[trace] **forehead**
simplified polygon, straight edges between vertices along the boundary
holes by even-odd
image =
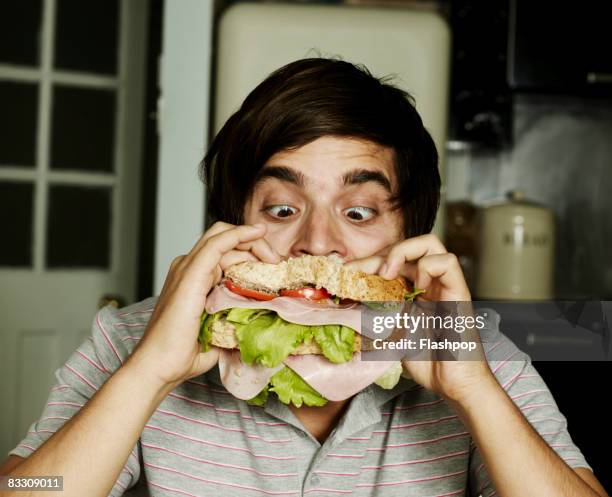
[[[289,168],[303,179],[303,187],[332,182],[340,184],[345,180],[347,173],[361,171],[378,173],[386,179],[392,188],[395,184],[394,153],[392,148],[383,146],[367,140],[357,138],[325,136],[298,148],[280,151],[272,155],[266,162],[260,172],[260,176],[266,177],[266,171],[280,166]],[[278,177],[275,173],[272,177]]]

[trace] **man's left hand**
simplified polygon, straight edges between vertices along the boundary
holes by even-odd
[[[426,290],[416,297],[416,301],[445,301],[466,302],[471,301],[471,295],[456,255],[448,252],[440,240],[433,233],[402,240],[389,246],[372,256],[347,263],[348,267],[356,267],[370,274],[376,273],[389,280],[402,276],[412,282],[415,289]],[[478,391],[480,386],[495,380],[484,355],[480,341],[477,342],[481,360],[475,360],[473,354],[469,360],[422,361],[406,359],[402,360],[404,371],[418,383],[449,400],[459,402]],[[478,339],[477,331],[473,334]]]

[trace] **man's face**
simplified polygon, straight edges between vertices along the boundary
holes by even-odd
[[[263,167],[251,197],[245,205],[245,224],[264,223],[267,227],[266,240],[284,257],[296,257],[304,254],[319,255],[339,254],[346,262],[372,255],[388,245],[404,238],[401,210],[392,210],[388,200],[398,187],[393,165],[394,155],[393,150],[362,139],[326,136],[294,150],[275,153]]]

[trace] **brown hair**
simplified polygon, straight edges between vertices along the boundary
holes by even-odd
[[[438,170],[438,155],[433,141],[415,108],[412,97],[406,92],[388,83],[385,78],[376,78],[363,66],[358,66],[341,60],[322,58],[306,58],[288,64],[272,73],[249,94],[238,111],[229,118],[214,139],[200,166],[200,177],[205,183],[208,196],[208,210],[212,220],[219,220],[234,224],[243,224],[244,205],[252,192],[254,181],[266,161],[276,152],[305,145],[321,137],[330,135],[360,138],[393,148],[395,152],[395,169],[400,190],[391,198],[394,208],[403,209],[404,235],[410,237],[431,232],[440,200],[440,176]]]

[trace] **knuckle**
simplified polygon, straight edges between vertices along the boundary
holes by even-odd
[[[223,239],[222,236],[225,233],[220,233],[215,235],[214,235],[207,239],[202,248],[203,254],[216,255],[219,257],[223,255],[221,250],[220,245]]]
[[[459,260],[456,254],[452,253],[447,253],[445,255],[448,260],[452,265],[459,266]]]
[[[209,229],[209,231],[212,230],[216,230],[231,226],[227,223],[222,221],[217,221],[211,225]]]
[[[396,257],[400,254],[401,254],[405,247],[407,241],[403,241],[392,245],[389,249],[388,254],[388,258],[392,259]]]
[[[429,261],[428,256],[424,256],[424,257],[419,258],[416,263],[417,264],[417,268],[421,268],[421,269],[429,265]]]
[[[184,255],[179,255],[172,260],[170,266],[171,269],[174,269],[181,264],[185,257]]]
[[[427,233],[429,234],[425,235],[426,238],[430,244],[435,246],[438,247],[442,245],[442,243],[438,237],[433,233]]]

